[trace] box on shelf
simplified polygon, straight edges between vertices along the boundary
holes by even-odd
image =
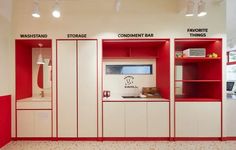
[[[186,57],[206,57],[206,49],[204,48],[188,48],[190,49],[183,50],[183,55]]]
[[[142,94],[146,96],[148,98],[161,98],[161,96],[159,92],[159,89],[156,87],[143,87],[142,90]]]

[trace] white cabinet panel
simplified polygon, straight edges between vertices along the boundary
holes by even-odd
[[[17,137],[51,137],[51,111],[49,110],[19,110],[21,111],[17,111]]]
[[[220,137],[221,135],[221,110],[220,103],[218,102],[198,102],[194,103],[194,102],[189,103],[185,102],[181,103],[182,102],[178,102],[177,104],[176,102],[176,136],[179,137]]]
[[[78,44],[78,74],[79,72],[78,79],[78,97],[79,95],[78,104],[78,121],[79,125],[78,134],[79,137],[97,137],[97,71],[97,44],[95,40],[88,40],[84,41],[79,39]]]
[[[104,103],[103,110],[103,119],[104,123],[103,127],[104,137],[125,137],[125,103],[119,102],[114,103],[110,102],[112,103]]]
[[[148,102],[147,105],[147,136],[150,137],[169,137],[169,103],[164,103]]]
[[[77,103],[76,78],[76,73],[77,75],[76,68],[76,41],[58,41],[57,50],[58,58],[57,63],[58,61],[58,136],[61,137],[77,137]]]
[[[236,101],[234,100],[227,100],[225,104],[224,105],[225,119],[226,123],[224,124],[227,126],[225,126],[227,130],[226,135],[230,137],[235,137],[236,135],[236,119],[235,115],[236,107]]]
[[[135,103],[131,102],[127,102],[129,103],[125,103],[125,119],[126,137],[146,137],[147,135],[147,117],[146,108],[147,104],[143,102],[139,102]]]

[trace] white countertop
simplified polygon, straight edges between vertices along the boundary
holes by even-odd
[[[17,100],[17,102],[51,102],[51,97],[32,97],[28,98],[22,99]]]
[[[167,102],[170,100],[163,98],[124,98],[121,96],[111,96],[113,97],[105,98],[104,96],[103,101],[107,102],[112,101],[110,102],[115,101],[163,101],[163,102],[167,101]]]

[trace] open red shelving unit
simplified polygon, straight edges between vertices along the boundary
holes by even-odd
[[[183,102],[184,101],[189,102],[193,101],[195,102],[200,101],[198,102],[209,101],[222,101],[222,39],[215,38],[189,39],[175,39],[175,53],[180,52],[186,49],[191,48],[204,48],[206,49],[206,57],[176,57],[175,60],[175,101],[179,101]],[[218,57],[214,58],[207,57],[207,54],[217,53]],[[177,74],[177,68],[182,68],[181,77]],[[177,93],[177,88],[181,88],[182,93]]]
[[[160,91],[161,96],[166,99],[170,99],[170,48],[170,44],[169,39],[104,39],[102,42],[102,59],[155,59],[156,61],[156,80],[157,78],[156,84]]]

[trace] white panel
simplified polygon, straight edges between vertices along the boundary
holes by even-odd
[[[78,106],[79,110],[78,121],[79,125],[77,126],[79,127],[78,132],[79,137],[97,137],[97,71],[97,54],[96,56],[97,50],[96,41],[93,40],[89,41],[91,40],[87,41],[79,41],[78,44],[78,51],[79,51],[78,55],[79,67],[78,65],[79,78],[78,82],[79,87],[78,89],[79,99]]]
[[[221,131],[221,116],[220,103],[214,102],[203,102],[193,103],[195,102],[187,103],[182,103],[178,102],[177,104],[176,102],[176,136],[179,137],[220,137]]]
[[[228,100],[226,101],[227,103],[223,106],[225,106],[225,110],[227,110],[226,114],[224,115],[226,116],[225,120],[227,121],[226,124],[227,129],[227,133],[226,135],[230,137],[235,137],[236,135],[236,119],[235,115],[236,107],[236,101],[234,100]]]
[[[41,111],[35,111],[34,124],[35,122],[35,130],[34,128],[35,136],[38,137],[51,137],[51,111],[49,110],[43,110]]]
[[[125,137],[125,107],[125,103],[120,102],[111,103],[107,102],[109,103],[104,103],[103,112],[103,117],[104,124],[103,129],[104,133],[104,137]]]
[[[187,105],[187,103],[178,103],[180,102],[176,103],[176,136],[179,137],[197,137],[197,128],[196,109],[199,109],[193,106],[195,105],[188,104],[190,105]],[[191,106],[193,107],[190,107]]]
[[[34,131],[34,111],[17,111],[17,137],[33,137],[35,136]]]
[[[41,101],[39,102],[35,101],[23,102],[19,101],[18,103],[17,101],[17,109],[51,109],[51,102],[49,101],[45,102]]]
[[[199,104],[198,109],[198,113],[197,111],[198,117],[198,136],[203,137],[220,137],[221,135],[221,108],[220,103],[207,103],[203,104]]]
[[[20,137],[51,137],[51,111],[49,110],[19,110],[21,111],[17,111],[17,136]]]
[[[77,135],[77,114],[76,89],[76,42],[74,41],[59,41],[58,44],[58,136],[61,137],[76,137]]]
[[[147,104],[144,102],[128,102],[130,103],[125,103],[125,117],[126,115],[125,121],[126,129],[125,131],[126,137],[146,137],[147,135],[147,115],[146,108]]]
[[[150,137],[169,137],[169,103],[162,103],[152,102],[148,102],[147,105],[147,136]]]

